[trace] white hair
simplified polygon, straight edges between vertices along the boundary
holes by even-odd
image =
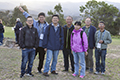
[[[20,21],[20,18],[17,18],[16,21]]]

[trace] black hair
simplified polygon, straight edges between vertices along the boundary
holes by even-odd
[[[32,18],[32,16],[28,16],[27,19],[30,18]]]
[[[59,15],[55,14],[51,16],[53,17],[51,18],[56,17],[58,17],[59,20]]]
[[[81,22],[79,21],[77,21],[73,24],[76,25],[81,26]]]
[[[40,16],[44,16],[45,18],[45,13],[42,12],[38,14],[38,18]]]
[[[100,21],[99,23],[103,23],[105,26],[105,22],[104,21]]]

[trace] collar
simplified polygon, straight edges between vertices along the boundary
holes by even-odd
[[[67,29],[70,29],[72,26],[73,28],[73,23],[70,27],[70,28],[67,27],[67,25],[66,25]]]
[[[59,27],[59,25],[58,23],[56,27]],[[55,27],[53,23],[52,22],[52,26],[54,26]]]
[[[31,28],[29,28],[29,27],[26,23],[27,28],[32,29],[33,28],[33,24]]]

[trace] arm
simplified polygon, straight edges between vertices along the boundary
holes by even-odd
[[[107,39],[102,42],[105,44],[110,44],[112,42],[111,35],[109,32],[108,35]]]
[[[84,31],[82,36],[83,38],[83,42],[84,46],[83,44],[84,50],[86,53],[88,49],[88,43],[87,36],[85,32]]]
[[[48,25],[45,30],[43,41],[43,48],[47,48],[48,38],[49,29],[48,31],[49,28],[49,25]]]
[[[25,41],[24,36],[25,32],[24,34],[24,30],[23,28],[20,32],[19,38],[19,42],[20,48],[23,48],[21,49],[25,48],[24,39]]]
[[[93,37],[94,39],[93,38],[94,48],[95,46],[95,37],[94,37],[97,30],[98,29],[94,28],[94,33]]]
[[[62,50],[64,46],[64,32],[62,27],[60,27],[61,29],[61,45],[60,50]]]
[[[37,29],[35,29],[35,34],[36,32],[35,37],[35,48],[38,48],[39,46],[39,39]]]
[[[71,32],[71,36],[70,43],[71,41],[70,47],[71,45],[71,49],[72,51],[73,41],[73,37]]]
[[[25,11],[23,11],[25,10],[21,7],[19,7],[19,9],[27,19],[28,16],[31,16]],[[34,24],[36,21],[33,17]]]

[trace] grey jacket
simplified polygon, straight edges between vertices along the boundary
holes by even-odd
[[[97,45],[99,41],[99,40],[103,40],[104,41],[101,45],[101,49],[106,49],[107,48],[107,44],[110,44],[112,41],[110,32],[106,30],[103,30],[106,32],[100,32],[100,30],[98,30],[97,32],[96,30],[95,37],[95,47],[97,47]],[[104,36],[103,37],[103,35],[104,35]]]

